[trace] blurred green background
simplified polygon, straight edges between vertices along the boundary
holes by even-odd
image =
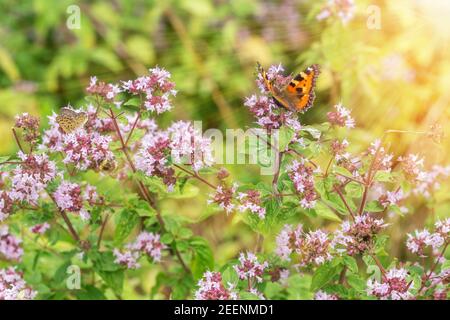
[[[256,60],[265,66],[282,63],[287,73],[299,71],[312,63],[319,63],[323,69],[318,83],[316,105],[301,118],[302,123],[311,124],[323,122],[334,104],[340,102],[352,110],[358,128],[343,134],[352,143],[351,151],[359,152],[387,129],[425,131],[435,123],[448,133],[450,87],[450,6],[447,0],[355,1],[355,11],[351,20],[344,24],[335,14],[320,22],[316,18],[328,1],[185,0],[149,1],[116,0],[112,1],[32,0],[25,1],[1,0],[0,29],[0,156],[17,151],[10,131],[16,114],[26,112],[40,116],[45,127],[45,116],[69,103],[76,107],[84,105],[84,90],[93,74],[103,81],[116,82],[145,74],[148,68],[158,65],[170,71],[179,92],[174,102],[174,111],[161,116],[159,121],[164,125],[173,120],[203,120],[203,128],[234,128],[252,126],[254,121],[243,105],[244,98],[257,90],[254,81]],[[234,223],[224,215],[219,215],[194,228],[210,240],[216,251],[224,253],[216,259],[223,262],[241,249],[252,245],[253,235],[242,228],[224,228],[225,223]],[[437,195],[439,202],[432,204],[417,200],[411,218],[399,220],[398,226],[391,229],[394,236],[392,250],[394,254],[404,255],[404,233],[422,226],[430,215],[448,216],[449,207],[448,183]],[[447,138],[438,144],[421,135],[389,135],[393,152],[398,156],[413,152],[425,156],[428,164],[448,162],[450,147]],[[189,199],[172,205],[181,214],[195,216],[206,207],[203,198],[197,203]],[[258,182],[257,169],[234,165],[231,169],[236,181]],[[68,7],[76,4],[80,9],[80,29],[67,28]],[[376,5],[380,12],[380,29],[371,29],[367,21],[372,17],[368,5]],[[239,232],[239,241],[233,240]]]

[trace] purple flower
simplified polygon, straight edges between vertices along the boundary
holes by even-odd
[[[314,187],[314,181],[313,168],[306,165],[305,161],[302,158],[300,161],[294,160],[291,165],[288,169],[288,174],[294,185],[295,190],[297,194],[301,197],[300,203],[301,207],[305,209],[314,208],[315,204],[316,204],[317,194]]]
[[[13,171],[13,175],[11,179],[11,191],[8,193],[10,198],[15,201],[21,201],[36,205],[39,199],[39,195],[45,188],[56,176],[56,166],[54,162],[49,160],[47,155],[25,154],[20,151],[17,156],[22,160],[22,164],[18,165]]]
[[[337,111],[327,113],[328,120],[331,124],[336,125],[341,127],[354,128],[355,126],[355,121],[351,116],[351,112],[341,104],[339,103],[334,106],[335,110]]]
[[[15,128],[17,128],[22,129],[24,134],[23,137],[25,141],[31,144],[35,144],[37,141],[40,135],[39,130],[39,125],[40,123],[39,118],[32,116],[27,113],[23,113],[22,115],[18,116],[16,116]]]
[[[167,71],[158,67],[149,69],[149,75],[140,77],[134,80],[122,82],[122,90],[135,95],[143,95],[145,99],[144,104],[145,109],[149,111],[155,112],[158,114],[168,111],[172,108],[170,97],[176,95],[175,84],[170,81],[171,74]]]
[[[34,299],[37,294],[37,292],[27,285],[23,278],[22,273],[17,272],[15,268],[11,267],[5,269],[0,269],[0,300],[30,300]]]
[[[313,265],[318,266],[331,259],[332,257],[329,252],[331,248],[330,245],[331,241],[326,233],[320,230],[312,231],[305,233],[301,224],[299,224],[294,230],[292,225],[285,225],[276,240],[277,244],[276,253],[282,260],[289,261],[291,260],[291,255],[295,254],[298,262],[297,266],[302,267]]]
[[[317,300],[339,300],[339,297],[335,294],[329,294],[321,290],[320,290],[315,294],[314,299]]]
[[[376,297],[383,300],[407,300],[412,298],[412,294],[408,291],[409,289],[408,280],[407,282],[406,278],[408,274],[406,270],[402,268],[398,269],[394,268],[388,271],[383,277],[381,283],[370,278],[367,283],[368,288],[367,289],[368,294]]]
[[[132,269],[136,269],[140,267],[140,264],[137,262],[143,253],[154,260],[152,261],[159,262],[161,259],[162,249],[168,248],[163,244],[161,243],[159,234],[143,231],[138,236],[134,242],[127,244],[123,252],[116,248],[113,252],[116,258],[115,261],[116,263],[127,266],[127,268]]]
[[[7,260],[17,261],[21,261],[24,252],[21,246],[22,240],[17,238],[10,233],[8,225],[0,226],[0,256]]]
[[[259,191],[254,190],[250,190],[245,192],[240,192],[237,197],[237,198],[240,203],[238,210],[241,212],[249,211],[254,214],[259,215],[257,216],[261,219],[265,219],[266,210],[265,208],[261,206],[261,199]]]
[[[37,234],[44,234],[50,227],[50,225],[46,222],[44,223],[35,225],[32,227],[30,229],[31,232]]]
[[[261,264],[255,254],[251,253],[252,252],[247,252],[247,254],[241,253],[239,257],[239,265],[233,266],[238,275],[241,280],[254,279],[260,283],[264,280],[263,279],[264,270],[268,267],[268,263],[265,261]]]
[[[372,248],[374,244],[375,237],[381,230],[387,226],[382,219],[377,219],[366,213],[360,216],[356,216],[353,222],[346,221],[341,224],[341,229],[336,231],[334,237],[332,245],[336,250],[338,252],[345,252],[350,255],[360,254],[366,252]]]
[[[0,222],[5,220],[12,212],[13,202],[9,194],[6,190],[1,190],[0,193]]]
[[[237,300],[237,294],[233,291],[234,287],[232,284],[228,284],[228,289],[226,289],[222,283],[222,276],[220,272],[215,272],[207,271],[199,281],[197,285],[198,285],[198,289],[195,293],[195,300]]]

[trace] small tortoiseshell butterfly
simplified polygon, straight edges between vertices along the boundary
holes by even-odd
[[[304,112],[312,106],[315,98],[315,93],[314,91],[317,77],[320,73],[319,65],[314,64],[307,68],[302,72],[293,77],[287,86],[281,90],[272,85],[272,81],[270,81],[266,72],[259,63],[257,63],[258,69],[262,76],[265,85],[268,91],[271,93],[272,97],[276,104],[291,111]]]

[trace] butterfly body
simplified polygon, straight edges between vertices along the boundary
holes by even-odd
[[[71,109],[67,108],[61,108],[60,112],[56,118],[56,121],[65,133],[67,134],[72,132],[79,128],[83,127],[86,123],[88,121],[88,117],[87,113],[83,112],[77,112]]]
[[[318,65],[314,64],[304,70],[291,79],[289,83],[284,88],[280,89],[273,85],[273,81],[270,80],[265,70],[258,64],[258,68],[262,76],[266,88],[270,93],[275,103],[279,106],[295,112],[304,112],[311,107],[315,99],[315,93],[314,91],[317,78],[320,73],[320,69]]]

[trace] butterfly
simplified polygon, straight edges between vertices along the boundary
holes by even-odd
[[[266,72],[258,62],[257,64],[258,70],[261,74],[266,87],[276,104],[291,111],[304,112],[310,108],[315,100],[315,93],[314,91],[317,78],[320,73],[319,65],[315,64],[311,65],[291,79],[287,86],[286,86],[281,90],[275,87],[269,79]]]
[[[67,108],[61,108],[60,112],[56,118],[56,121],[65,133],[70,133],[74,131],[79,128],[84,126],[88,120],[88,116],[86,112],[77,112],[71,109]]]

